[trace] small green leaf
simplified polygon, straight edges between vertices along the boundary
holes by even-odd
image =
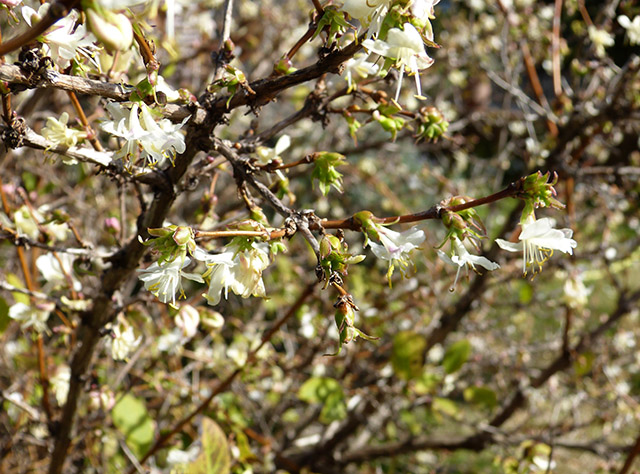
[[[492,390],[486,387],[478,386],[473,387],[469,387],[464,390],[464,400],[470,403],[483,406],[490,409],[497,405],[497,398],[496,393]]]
[[[458,408],[455,402],[449,399],[436,397],[433,400],[432,407],[434,411],[444,414],[453,418],[455,418],[458,416],[459,412]]]
[[[21,279],[16,275],[12,273],[8,273],[6,277],[7,283],[17,288],[24,288],[24,285]],[[29,296],[23,293],[17,292],[12,292],[12,295],[16,303],[20,302],[29,306],[30,302]]]
[[[468,359],[471,353],[471,344],[466,340],[461,340],[448,347],[443,358],[442,365],[446,373],[449,374],[453,373],[460,369]]]
[[[151,445],[154,439],[155,424],[153,420],[150,416],[143,401],[130,394],[125,394],[114,407],[112,411],[113,424],[125,437],[127,444],[138,458],[144,455]]]
[[[337,380],[327,377],[312,377],[305,382],[299,389],[298,394],[299,399],[308,403],[320,403],[324,404],[320,417],[320,421],[324,423],[343,419],[346,415],[346,406],[344,402],[344,394],[342,388]]]
[[[419,377],[423,371],[424,358],[427,342],[425,337],[417,333],[410,331],[404,331],[396,334],[393,340],[393,345],[391,361],[394,371],[398,377],[404,380],[409,380]]]
[[[186,466],[185,474],[206,474],[210,473],[223,474],[229,473],[231,464],[227,437],[218,424],[209,418],[204,418],[202,422],[202,433],[200,437],[202,445],[202,451],[198,457],[192,462]]]
[[[9,306],[4,298],[0,298],[0,335],[4,332],[10,321],[9,314],[8,316],[9,310]]]

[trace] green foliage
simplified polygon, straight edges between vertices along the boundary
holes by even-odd
[[[155,423],[149,414],[143,401],[130,394],[125,394],[115,405],[111,413],[114,426],[124,435],[127,444],[134,454],[139,458],[144,455],[153,442],[155,434]]]
[[[202,446],[202,451],[196,459],[185,467],[184,474],[207,474],[211,473],[224,474],[231,472],[231,459],[227,439],[225,434],[217,423],[205,416],[202,421],[202,425],[200,439]]]
[[[471,343],[467,340],[461,340],[449,346],[446,351],[443,358],[442,365],[447,374],[451,374],[459,370],[467,361],[471,353]]]
[[[463,395],[465,400],[469,403],[479,405],[488,409],[494,408],[498,403],[497,396],[495,392],[491,389],[487,387],[479,386],[474,386],[472,387],[467,387],[464,391]]]
[[[305,382],[299,389],[298,394],[299,399],[308,403],[322,404],[323,406],[320,416],[320,420],[323,424],[344,419],[346,412],[346,407],[344,393],[341,385],[337,380],[327,377],[312,377]]]
[[[392,356],[391,360],[394,371],[398,377],[404,380],[414,379],[420,376],[423,372],[424,356],[427,343],[426,338],[420,334],[410,331],[403,331],[396,334],[393,339],[393,343]]]
[[[8,325],[11,319],[9,317],[9,306],[4,298],[0,298],[0,335],[4,332]]]

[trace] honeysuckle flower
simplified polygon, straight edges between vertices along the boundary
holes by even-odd
[[[496,243],[503,249],[512,252],[523,252],[523,271],[526,276],[529,267],[533,267],[533,273],[536,274],[542,269],[542,265],[552,256],[554,250],[558,250],[564,253],[572,254],[577,242],[571,238],[573,234],[572,229],[557,229],[553,228],[554,222],[549,218],[544,218],[536,220],[534,216],[529,216],[522,224],[522,230],[519,238],[520,242],[516,243],[509,242],[501,239],[496,239]]]
[[[156,123],[147,105],[134,103],[130,110],[115,103],[111,103],[106,106],[114,120],[102,122],[101,128],[108,133],[126,140],[124,145],[115,155],[116,159],[120,157],[129,160],[140,152],[140,157],[146,160],[149,165],[156,167],[162,167],[168,157],[171,161],[176,153],[181,153],[185,151],[186,147],[183,134],[181,129],[188,119],[184,119],[180,124],[173,124],[167,119],[162,119]]]
[[[22,3],[22,0],[0,0],[0,4],[3,4],[9,7],[15,7]]]
[[[265,289],[261,274],[270,264],[267,245],[253,242],[245,246],[233,242],[227,246],[224,253],[216,255],[208,255],[204,260],[210,268],[203,276],[210,278],[209,289],[204,296],[210,305],[216,305],[220,302],[223,289],[226,300],[230,288],[235,294],[245,298],[252,296],[265,297]]]
[[[180,124],[174,124],[169,120],[164,118],[156,122],[152,115],[149,107],[141,105],[141,115],[144,126],[148,133],[141,141],[143,152],[142,156],[148,159],[149,162],[155,166],[162,166],[167,158],[173,162],[176,153],[182,153],[186,150],[185,138],[181,129],[190,117],[185,118]]]
[[[89,402],[91,409],[96,410],[103,410],[107,411],[112,409],[115,404],[115,397],[113,392],[107,388],[103,387],[97,390],[91,390],[89,393]]]
[[[452,256],[450,257],[442,251],[438,249],[438,254],[441,259],[450,265],[457,267],[457,271],[454,283],[451,289],[452,291],[457,284],[461,271],[463,267],[471,268],[472,270],[477,272],[475,266],[477,265],[482,267],[487,270],[492,271],[500,267],[497,263],[491,261],[485,257],[471,254],[467,250],[463,243],[456,237],[452,237]]]
[[[14,212],[13,217],[13,222],[14,220],[16,230],[20,236],[26,236],[33,240],[38,238],[40,231],[38,225],[40,223],[44,220],[43,216],[37,211],[29,209],[29,206],[23,205]]]
[[[105,48],[109,51],[125,51],[131,47],[133,40],[133,29],[130,21],[124,14],[111,12],[103,9],[99,12],[92,8],[86,8],[87,22],[90,29]]]
[[[600,57],[604,57],[606,53],[604,48],[608,47],[613,46],[615,42],[613,35],[605,30],[599,29],[593,25],[588,26],[588,32],[589,38],[592,42],[596,50],[596,55]]]
[[[139,345],[142,339],[142,335],[136,338],[132,327],[123,323],[119,323],[111,329],[111,338],[110,349],[113,360],[126,360],[129,354],[135,350]]]
[[[67,126],[69,116],[67,112],[63,112],[59,119],[48,116],[46,126],[42,128],[41,133],[44,137],[55,145],[61,145],[67,147],[75,147],[79,141],[87,137],[87,133],[83,131],[72,129]]]
[[[402,30],[398,28],[392,28],[388,31],[386,40],[375,40],[368,39],[363,42],[363,47],[369,51],[390,59],[394,61],[394,65],[399,69],[400,73],[395,99],[398,100],[401,88],[401,84],[404,72],[415,76],[416,87],[419,98],[422,95],[419,72],[433,64],[433,59],[427,55],[421,35],[411,23],[405,23]]]
[[[67,365],[59,366],[54,376],[50,378],[51,387],[55,395],[57,402],[59,406],[63,406],[66,402],[69,389],[69,385],[71,374],[71,369]]]
[[[47,333],[48,332],[47,322],[51,312],[55,309],[55,304],[51,303],[47,303],[27,305],[21,302],[13,304],[9,309],[9,317],[21,323],[21,327],[23,330],[31,328],[38,333]]]
[[[564,300],[569,307],[576,309],[583,308],[588,303],[588,297],[591,292],[591,290],[586,287],[581,276],[573,276],[566,279],[563,289],[564,291]]]
[[[345,79],[348,84],[348,93],[357,88],[356,87],[355,78],[358,77],[363,79],[371,75],[375,75],[378,71],[379,67],[377,64],[367,61],[369,55],[365,53],[358,53],[345,63]]]
[[[196,335],[200,321],[200,316],[197,309],[190,305],[183,305],[175,316],[174,321],[176,325],[182,332],[182,336],[186,339],[191,339]]]
[[[379,243],[373,241],[368,238],[366,243],[378,258],[389,261],[389,267],[387,275],[390,285],[393,272],[396,267],[400,270],[401,274],[405,276],[411,262],[410,257],[410,253],[425,241],[425,235],[423,231],[415,227],[403,232],[397,232],[380,225],[375,226],[378,235]]]
[[[180,297],[185,297],[182,282],[182,277],[202,283],[205,281],[199,274],[186,272],[181,271],[190,264],[191,260],[186,256],[184,259],[176,258],[172,261],[163,263],[155,262],[147,268],[136,270],[140,273],[139,278],[144,284],[145,288],[163,303],[169,303],[175,307],[176,295],[178,292]]]
[[[88,57],[93,46],[95,39],[86,29],[84,25],[76,25],[79,15],[76,10],[72,10],[70,14],[57,21],[47,33],[45,33],[43,38],[45,43],[49,49],[49,55],[55,64],[64,69],[69,66],[70,61],[75,58],[79,52]],[[29,26],[44,17],[49,7],[50,3],[46,3],[40,6],[38,12],[27,6],[22,6],[22,15]]]
[[[53,289],[59,287],[63,287],[69,285],[69,277],[75,291],[81,291],[82,285],[74,273],[73,268],[74,257],[66,253],[59,253],[55,255],[52,253],[48,253],[40,256],[36,260],[36,266],[44,278],[48,282],[44,289]]]
[[[439,3],[440,0],[412,0],[410,4],[410,10],[415,19],[424,24],[425,26],[424,32],[428,40],[432,41],[434,40],[433,29],[430,20],[435,18],[434,11],[434,6]]]
[[[627,15],[621,15],[617,17],[617,19],[619,24],[625,29],[630,45],[640,44],[640,15],[636,15],[632,21]]]
[[[345,0],[341,9],[352,17],[360,22],[360,28],[358,34],[362,31],[367,30],[367,38],[371,38],[378,35],[380,28],[387,13],[392,3],[392,0]]]

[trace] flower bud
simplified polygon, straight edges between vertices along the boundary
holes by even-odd
[[[133,41],[133,30],[130,21],[124,14],[111,12],[104,10],[101,15],[95,10],[90,8],[86,10],[89,28],[105,47],[109,52],[127,50],[131,45]]]

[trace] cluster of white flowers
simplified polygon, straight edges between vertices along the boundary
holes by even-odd
[[[632,45],[640,44],[640,15],[636,15],[632,21],[627,15],[622,15],[617,18],[618,22],[626,31],[629,42]]]
[[[123,158],[128,161],[137,156],[139,151],[141,156],[150,166],[161,167],[165,165],[167,159],[172,161],[176,153],[183,153],[186,148],[184,136],[181,129],[189,118],[185,118],[180,124],[174,124],[167,119],[155,120],[152,115],[151,109],[143,104],[134,103],[130,110],[117,103],[109,103],[106,108],[114,119],[102,122],[101,127],[104,131],[122,139],[126,142],[115,156]]]
[[[402,78],[405,72],[415,76],[417,96],[422,98],[419,72],[433,64],[433,59],[427,55],[422,35],[411,22],[406,22],[400,27],[389,28],[384,39],[380,37],[381,27],[394,2],[388,0],[345,0],[341,9],[361,24],[359,34],[366,29],[366,38],[363,45],[368,54],[375,53],[389,60],[400,72],[395,98],[397,102],[401,89]],[[434,7],[440,0],[411,0],[407,6],[410,13],[428,41],[433,41],[433,30],[430,20],[434,18]],[[369,54],[357,55],[346,63],[346,72],[345,77],[349,86],[349,91],[354,89],[354,73],[363,78],[378,72],[378,67],[367,60]]]
[[[93,44],[96,39],[82,24],[76,25],[79,15],[77,11],[73,10],[70,14],[57,21],[52,28],[44,36],[45,45],[49,48],[48,54],[57,66],[63,69],[67,68],[72,60],[80,53],[87,57],[90,57],[91,51],[95,49]],[[46,3],[40,6],[37,12],[29,6],[22,6],[22,14],[27,24],[30,26],[44,17],[51,3]]]

